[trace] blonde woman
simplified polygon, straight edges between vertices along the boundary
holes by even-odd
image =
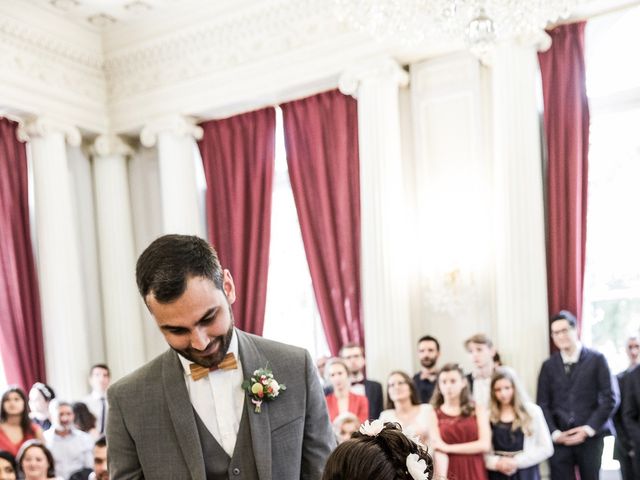
[[[485,463],[489,472],[489,480],[504,480],[508,479],[527,480],[541,480],[538,465],[543,461],[552,456],[554,449],[548,428],[541,409],[529,400],[513,370],[507,367],[496,368],[491,380],[490,401],[490,420],[492,431],[492,442],[493,450],[485,456]]]
[[[325,396],[328,411],[331,423],[335,420],[338,415],[348,412],[355,414],[361,422],[367,421],[369,414],[369,407],[367,398],[362,395],[358,395],[351,392],[351,383],[349,377],[349,370],[347,365],[341,358],[332,358],[326,362],[325,371],[325,376],[328,383],[332,386],[333,391]]]

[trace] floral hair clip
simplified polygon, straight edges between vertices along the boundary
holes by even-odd
[[[407,455],[406,461],[406,465],[409,475],[415,480],[429,480],[428,473],[425,472],[427,468],[426,461],[418,455],[414,453]]]
[[[384,422],[378,419],[371,422],[367,420],[360,426],[359,431],[362,434],[375,437],[384,429]]]

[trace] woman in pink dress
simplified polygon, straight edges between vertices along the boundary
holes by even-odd
[[[477,406],[471,401],[468,386],[462,370],[457,364],[447,364],[440,370],[431,403],[435,411],[438,423],[438,438],[433,438],[431,446],[436,450],[435,461],[436,473],[450,480],[488,480],[488,474],[485,467],[483,454],[491,450],[491,430],[487,411],[482,406]]]

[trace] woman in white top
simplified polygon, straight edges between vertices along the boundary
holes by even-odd
[[[491,380],[490,416],[493,450],[485,456],[485,463],[489,473],[490,480],[500,480],[514,478],[522,480],[540,480],[538,464],[552,456],[554,450],[549,430],[540,407],[529,400],[513,370],[507,367],[500,367],[495,370]]]
[[[433,415],[429,413],[434,409],[428,404],[421,404],[419,400],[416,388],[412,380],[405,372],[399,371],[394,371],[389,375],[387,383],[387,409],[381,413],[380,418],[383,422],[396,422],[400,424],[405,434],[410,438],[415,438],[421,443],[425,445],[428,443],[430,434],[436,426],[432,424]]]

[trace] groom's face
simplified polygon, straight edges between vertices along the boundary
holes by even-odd
[[[149,309],[170,347],[192,362],[207,367],[214,366],[221,362],[228,350],[233,331],[233,318],[230,305],[235,301],[235,289],[231,275],[225,269],[223,281],[223,290],[218,289],[211,280],[201,277],[192,277],[188,279],[185,292],[177,300],[167,303],[161,303],[156,300],[152,293],[147,296],[146,301]]]

